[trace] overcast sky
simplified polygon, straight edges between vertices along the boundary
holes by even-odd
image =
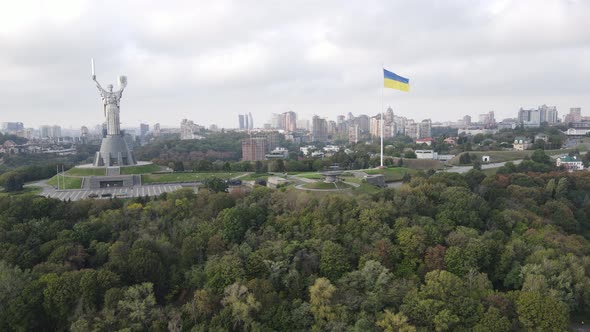
[[[23,121],[28,128],[50,123],[68,126],[93,125],[104,122],[99,94],[91,80],[90,57],[95,58],[98,81],[105,87],[123,73],[129,77],[121,105],[121,117],[124,127],[145,123],[176,127],[184,117],[201,124],[236,127],[239,112],[252,112],[256,127],[270,120],[270,114],[293,110],[303,119],[316,114],[333,119],[339,114],[377,114],[381,108],[382,66],[410,79],[411,93],[384,90],[384,106],[391,105],[396,114],[417,119],[455,120],[467,113],[476,118],[478,114],[494,109],[497,118],[515,117],[519,107],[536,107],[543,104],[556,105],[561,116],[574,106],[582,107],[583,114],[590,115],[590,1],[575,0],[423,1],[287,1],[265,0],[241,1],[147,1],[17,0],[3,3],[0,15],[0,121]]]

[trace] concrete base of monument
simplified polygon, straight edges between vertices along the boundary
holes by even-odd
[[[103,166],[97,167],[92,164],[79,165],[68,172],[83,176],[81,189],[93,189],[117,187],[133,187],[142,185],[141,174],[149,174],[155,172],[160,172],[164,170],[161,166],[148,162],[139,162],[135,165],[119,166]]]
[[[133,165],[113,166],[109,166],[112,167],[131,168],[144,166],[149,165],[153,165],[153,163],[148,161],[137,161],[137,164]],[[91,168],[102,169],[109,168],[106,166],[94,166],[94,164],[90,163],[91,164],[86,164],[74,166],[76,168]]]
[[[102,139],[100,151],[96,152],[94,163],[95,166],[120,166],[135,165],[136,162],[135,158],[124,137],[120,135],[108,135]]]

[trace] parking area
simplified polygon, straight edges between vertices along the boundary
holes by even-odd
[[[154,185],[147,185],[128,188],[121,187],[115,188],[107,188],[82,190],[61,190],[47,189],[42,192],[41,195],[62,200],[68,200],[75,201],[89,198],[100,199],[108,199],[113,198],[116,196],[122,198],[153,196],[157,196],[163,193],[176,191],[184,186],[177,184],[156,184]],[[191,188],[198,188],[195,186],[191,186]],[[95,195],[97,197],[88,197]]]

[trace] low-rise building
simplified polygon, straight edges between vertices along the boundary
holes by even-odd
[[[313,151],[317,149],[316,147],[312,145],[307,145],[309,146],[300,147],[300,152],[301,152],[306,156],[310,154]]]
[[[582,129],[570,128],[564,133],[568,136],[586,136],[589,132],[590,134],[590,129]]]
[[[417,157],[417,159],[432,159],[430,160],[438,159],[438,153],[433,151],[434,150],[416,150],[414,151]]]
[[[548,135],[543,133],[538,133],[540,134],[535,135],[534,141],[537,142],[542,140],[543,141],[546,143],[550,142],[549,141],[549,137]]]
[[[429,146],[431,146],[433,142],[433,141],[432,137],[427,137],[425,138],[420,138],[415,140],[415,143],[418,144],[425,144]]]
[[[319,151],[315,151],[311,153],[311,157],[316,158],[324,158],[325,155],[324,152]]]
[[[452,146],[458,145],[457,144],[457,138],[455,137],[448,137],[443,140],[443,143],[448,144]]]
[[[288,159],[289,155],[289,153],[287,149],[286,148],[278,147],[277,147],[269,153],[265,155],[265,156],[267,160],[272,159]]]
[[[522,151],[526,150],[533,145],[531,142],[527,137],[519,136],[515,138],[513,145],[514,150],[518,151]]]
[[[571,172],[572,171],[584,170],[584,166],[582,160],[578,158],[575,156],[563,155],[565,156],[558,157],[556,160],[556,166],[559,167],[563,166],[565,169]]]
[[[340,147],[339,146],[331,145],[327,145],[322,149],[326,152],[334,152],[334,153],[339,151],[340,149]]]

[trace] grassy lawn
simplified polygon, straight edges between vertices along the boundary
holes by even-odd
[[[228,179],[236,177],[240,175],[245,174],[240,172],[232,173],[221,173],[223,172],[215,173],[183,173],[179,172],[177,173],[153,174],[146,174],[142,175],[142,183],[145,184],[155,183],[170,182],[195,182],[202,181],[208,178],[216,177],[224,179]]]
[[[268,173],[251,173],[247,175],[240,178],[241,180],[246,181],[254,181],[259,179],[262,180],[267,180],[269,176]]]
[[[148,164],[150,165],[131,166],[125,167],[121,167],[120,170],[122,175],[140,174],[144,174],[156,172],[162,170],[162,167],[158,165],[154,164]]]
[[[72,168],[66,172],[67,175],[76,176],[104,176],[105,174],[105,168],[79,168],[73,167],[75,168]]]
[[[81,177],[70,177],[66,176],[65,179],[65,188],[62,188],[63,184],[61,176],[59,180],[60,182],[60,189],[81,189],[82,179]],[[57,176],[54,176],[47,181],[47,185],[48,184],[52,186],[57,187]]]
[[[320,174],[316,172],[306,172],[302,173],[294,174],[296,176],[309,179],[322,179],[325,177]]]
[[[42,188],[40,187],[34,186],[30,186],[28,187],[24,187],[23,190],[16,192],[10,192],[0,191],[0,197],[10,196],[21,195],[25,195],[29,194],[32,195],[36,195],[42,192]]]
[[[378,169],[374,169],[362,170],[368,174],[383,174],[385,182],[390,182],[401,181],[406,173],[411,175],[417,173],[417,170],[408,168],[400,167],[395,167],[393,168]]]
[[[378,192],[382,190],[383,189],[365,182],[360,181],[360,187],[357,188],[353,188],[353,192],[356,194],[366,193],[367,194],[373,194]]]

